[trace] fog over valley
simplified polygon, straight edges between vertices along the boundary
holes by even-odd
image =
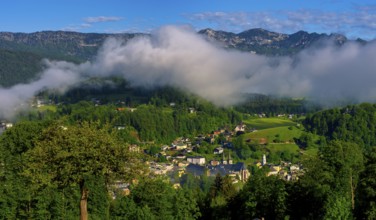
[[[294,56],[280,56],[272,57],[222,48],[210,42],[191,28],[186,26],[163,26],[153,31],[150,36],[143,35],[132,39],[126,42],[118,38],[108,38],[93,61],[77,64],[64,61],[57,61],[43,60],[45,67],[38,79],[28,84],[20,84],[7,88],[0,88],[0,117],[11,117],[15,109],[25,103],[40,91],[46,89],[58,90],[62,93],[91,77],[122,76],[134,86],[150,88],[167,85],[177,87],[198,95],[220,106],[236,105],[242,101],[238,94],[245,93],[259,93],[273,95],[295,97],[305,97],[323,103],[331,103],[344,99],[373,102],[376,98],[376,59],[376,44],[372,41],[364,45],[350,41],[339,47],[329,40],[303,50]]]

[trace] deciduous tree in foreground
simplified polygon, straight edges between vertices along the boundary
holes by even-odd
[[[130,149],[124,144],[121,144],[108,126],[100,128],[98,123],[84,122],[74,126],[67,126],[60,124],[54,124],[46,129],[37,143],[35,148],[28,152],[29,163],[26,172],[41,188],[53,184],[60,186],[78,185],[81,191],[80,212],[80,219],[84,220],[88,218],[87,204],[89,193],[85,180],[90,176],[104,176],[108,187],[114,180],[128,181],[145,172],[138,156],[128,150]]]

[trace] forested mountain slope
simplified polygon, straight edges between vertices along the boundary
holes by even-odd
[[[363,103],[359,105],[353,105],[342,108],[336,108],[318,112],[311,115],[307,115],[306,119],[304,120],[304,124],[308,131],[324,136],[331,140],[342,140],[356,143],[361,146],[368,148],[376,145],[376,104]]]
[[[36,54],[28,52],[16,51],[9,50],[5,49],[0,49],[0,86],[8,87],[19,83],[25,83],[34,78],[41,69],[42,65],[41,66],[42,57]]]

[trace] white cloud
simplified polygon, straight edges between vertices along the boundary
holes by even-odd
[[[63,31],[81,31],[92,27],[96,24],[98,23],[113,22],[123,20],[123,18],[122,17],[108,16],[100,16],[96,17],[88,17],[83,19],[85,23],[77,24],[73,24],[66,27],[62,28]]]
[[[92,27],[92,25],[88,23],[83,23],[79,25],[71,25],[67,27],[61,29],[64,31],[81,31],[82,29],[86,29]]]
[[[10,88],[0,88],[0,117],[9,116],[14,113],[14,109],[24,103],[39,91],[46,88],[64,92],[68,88],[82,81],[91,76],[106,77],[113,75],[122,76],[134,85],[149,87],[169,85],[187,90],[220,105],[234,104],[239,102],[239,93],[246,92],[298,97],[307,97],[329,103],[334,103],[339,99],[351,99],[359,101],[376,101],[376,63],[374,59],[376,55],[376,42],[371,42],[363,46],[355,43],[346,43],[343,47],[334,46],[334,42],[328,42],[320,47],[307,49],[299,53],[294,57],[270,57],[242,52],[225,50],[210,43],[188,26],[180,27],[166,26],[156,30],[149,36],[140,36],[126,42],[119,39],[108,39],[100,50],[94,61],[81,64],[76,64],[65,62],[52,62],[46,61],[46,67],[39,79],[29,84],[16,85]]]
[[[278,57],[272,58],[264,56],[221,49],[209,43],[191,29],[184,27],[167,26],[163,27],[152,33],[151,37],[142,37],[134,39],[126,43],[118,40],[112,39],[107,42],[99,53],[92,72],[101,76],[108,74],[119,74],[134,84],[148,87],[152,86],[171,85],[176,86],[197,94],[217,104],[222,105],[237,103],[240,99],[236,95],[243,92],[270,94],[297,97],[308,97],[329,103],[344,98],[350,98],[360,101],[376,101],[376,76],[374,72],[376,65],[372,60],[376,55],[376,41],[363,46],[353,43],[348,43],[338,49],[331,41],[319,48],[306,49],[294,57]]]
[[[88,23],[95,23],[108,22],[119,21],[124,19],[122,17],[110,16],[99,16],[97,17],[90,17],[84,18],[84,21]]]
[[[80,65],[75,64],[63,61],[54,61],[44,60],[44,64],[46,68],[41,75],[40,79],[37,80],[28,84],[19,84],[14,86],[10,88],[0,88],[0,100],[2,100],[2,104],[0,107],[0,118],[5,117],[12,117],[15,113],[17,109],[29,107],[26,105],[27,101],[40,91],[44,89],[51,89],[62,93],[66,91],[68,88],[82,80],[82,73],[87,67],[88,63],[84,63]]]

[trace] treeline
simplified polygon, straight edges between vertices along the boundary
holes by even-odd
[[[104,79],[93,78],[71,89],[63,95],[50,94],[51,98],[56,102],[75,103],[84,100],[98,99],[102,100],[102,104],[113,103],[117,101],[121,102],[130,107],[142,104],[150,103],[158,107],[167,107],[172,103],[182,105],[189,107],[197,107],[198,102],[206,103],[207,101],[195,95],[183,90],[169,86],[157,87],[152,88],[134,87],[127,80],[120,78],[112,77]],[[317,112],[322,109],[322,106],[306,99],[292,98],[258,94],[238,94],[243,98],[244,102],[238,104],[233,106],[236,111],[251,114],[255,114],[264,113],[271,117],[280,114],[301,114]]]
[[[232,110],[220,109],[210,104],[198,108],[192,114],[186,106],[176,106],[172,108],[162,108],[151,105],[140,105],[135,109],[120,108],[113,105],[96,106],[90,102],[81,102],[76,104],[68,105],[63,106],[58,112],[59,117],[64,116],[68,116],[72,122],[77,121],[94,120],[98,120],[104,123],[111,123],[113,126],[124,127],[126,131],[137,131],[138,137],[140,141],[156,141],[162,143],[168,143],[178,137],[184,136],[189,137],[200,134],[207,134],[217,129],[222,126],[231,126],[241,121],[241,114]]]
[[[194,97],[182,96],[179,98],[161,98],[155,95],[150,98],[149,104],[134,105],[132,109],[124,104],[117,102],[110,104],[97,104],[95,100],[91,101],[82,101],[75,104],[66,104],[58,105],[56,113],[46,111],[41,113],[37,111],[25,114],[23,117],[29,120],[54,119],[66,116],[71,123],[79,121],[99,121],[102,123],[109,123],[122,130],[125,140],[129,142],[146,141],[155,141],[161,143],[168,143],[180,136],[191,137],[201,134],[207,134],[221,127],[227,126],[231,128],[242,121],[242,114],[232,109],[222,108],[217,107],[207,101],[199,100]],[[173,106],[170,106],[170,101],[174,101]]]
[[[74,102],[73,100],[74,94],[78,96],[74,100],[85,97],[91,101],[81,101],[74,104],[64,104],[58,105],[56,113],[49,112],[34,112],[25,116],[29,119],[37,119],[68,117],[71,122],[82,121],[99,121],[102,123],[109,123],[122,129],[124,128],[124,140],[132,142],[141,141],[155,141],[161,143],[168,143],[180,136],[192,137],[201,134],[207,134],[221,127],[229,127],[230,129],[242,121],[242,114],[237,111],[230,108],[222,108],[218,107],[213,104],[198,97],[173,88],[167,87],[159,88],[151,90],[133,89],[128,87],[126,81],[120,80],[116,82],[119,86],[103,88],[94,88],[75,89],[63,96],[59,96],[47,93],[41,95],[54,100],[59,103],[66,101]]]
[[[236,106],[236,109],[241,112],[252,114],[256,114],[263,113],[267,114],[269,116],[275,116],[279,114],[300,114],[304,113],[315,112],[321,109],[320,105],[314,103],[305,99],[296,99],[285,97],[280,97],[258,94],[250,94],[245,97],[246,101],[238,106]]]
[[[356,143],[361,146],[367,149],[373,146],[376,146],[376,104],[363,103],[358,105],[353,105],[342,108],[336,108],[318,112],[313,114],[308,114],[306,118],[303,122],[304,125],[308,131],[324,136],[331,140],[342,140]]]
[[[177,88],[168,86],[147,88],[141,87],[136,87],[126,80],[122,78],[114,77],[110,77],[106,78],[92,78],[77,85],[68,90],[65,94],[61,95],[52,91],[43,91],[38,95],[50,99],[57,103],[76,103],[84,100],[89,101],[100,101],[101,104],[115,103],[129,107],[134,107],[141,104],[152,104],[158,107],[168,107],[171,103],[190,106],[194,106],[196,102],[208,102],[199,98],[199,97]]]

